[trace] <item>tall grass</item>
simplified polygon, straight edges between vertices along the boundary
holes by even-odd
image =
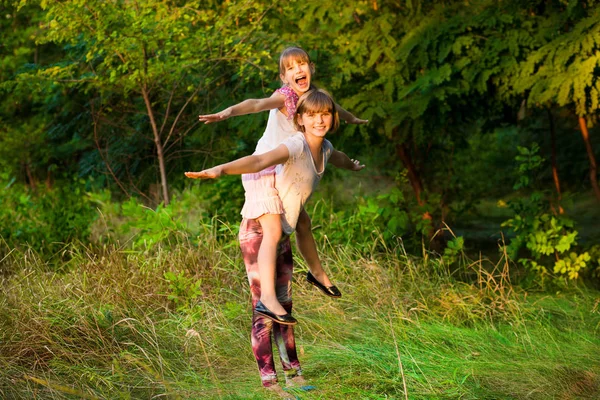
[[[485,260],[464,260],[460,268],[470,280],[460,279],[444,260],[427,253],[418,258],[406,254],[400,243],[392,247],[373,234],[373,251],[333,244],[324,236],[319,243],[327,270],[344,294],[340,300],[326,299],[303,280],[305,265],[298,258],[294,289],[297,343],[306,376],[319,390],[296,394],[303,399],[386,399],[591,399],[600,397],[600,311],[598,293],[579,290],[562,294],[527,294],[510,283],[510,262],[505,258],[495,265]],[[2,249],[0,308],[0,399],[152,399],[263,399],[273,395],[262,390],[250,348],[250,297],[241,255],[235,244],[235,230],[214,220],[199,226],[197,237],[174,234],[167,241],[129,246],[100,241],[95,244],[70,244],[63,249],[68,265],[59,272],[49,268],[31,249]]]

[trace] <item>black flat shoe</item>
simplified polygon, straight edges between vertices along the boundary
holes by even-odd
[[[280,324],[287,325],[293,325],[297,324],[297,321],[291,314],[287,313],[283,315],[278,315],[269,310],[263,303],[259,300],[256,305],[255,310],[256,313],[266,317]]]
[[[312,274],[309,270],[307,274],[306,280],[313,285],[319,289],[326,295],[330,297],[337,298],[341,297],[342,295],[338,288],[335,286],[325,286],[319,282],[318,281]]]

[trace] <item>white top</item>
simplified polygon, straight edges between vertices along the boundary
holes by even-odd
[[[303,134],[299,133],[285,140],[282,144],[288,148],[289,154],[289,158],[286,163],[278,165],[276,169],[275,187],[283,204],[284,212],[282,215],[282,226],[283,232],[289,235],[295,231],[299,215],[308,200],[320,181],[329,158],[334,149],[331,143],[325,139],[322,144],[321,155],[323,159],[323,169],[318,172],[307,142]]]
[[[279,146],[285,140],[290,137],[299,133],[295,128],[292,120],[287,118],[278,108],[270,110],[266,129],[263,135],[258,142],[254,154],[262,154],[272,150]]]

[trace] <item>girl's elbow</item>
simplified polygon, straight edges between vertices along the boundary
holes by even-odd
[[[254,169],[257,170],[253,172],[259,172],[269,167],[267,160],[260,156],[257,156],[253,163]]]

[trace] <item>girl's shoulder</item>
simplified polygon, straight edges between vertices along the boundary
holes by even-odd
[[[290,87],[287,85],[285,85],[275,90],[286,97],[288,97],[295,98],[296,100],[299,98],[295,91]]]
[[[288,148],[290,159],[294,159],[305,151],[306,141],[302,133],[297,133],[285,139],[282,143],[284,145]]]
[[[286,85],[276,90],[276,92],[282,94],[284,97],[284,103],[286,108],[288,119],[292,119],[296,111],[297,107],[297,103],[299,98],[293,89]]]

